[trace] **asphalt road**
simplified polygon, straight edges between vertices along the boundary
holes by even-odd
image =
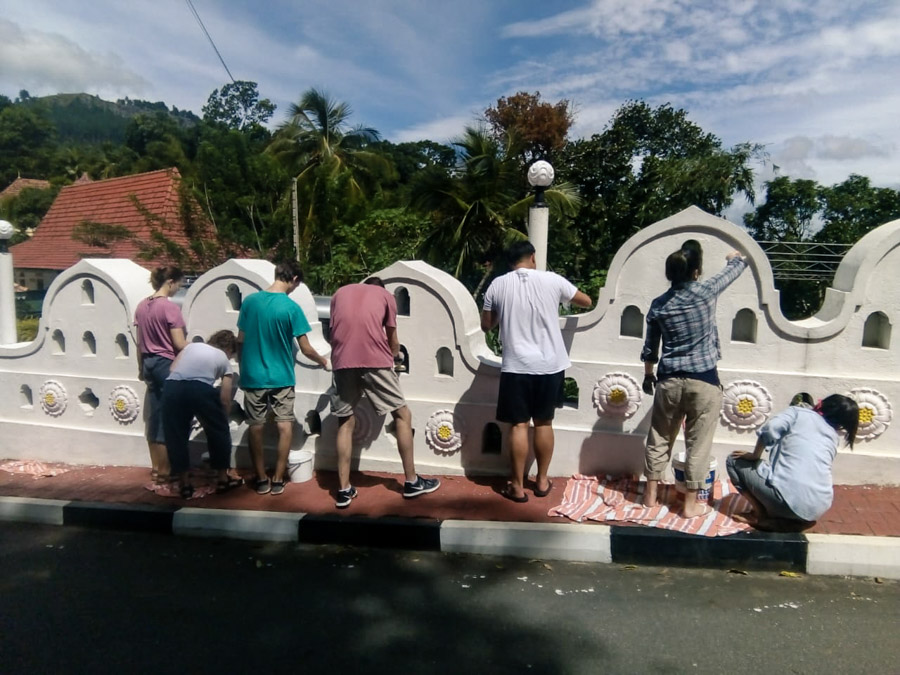
[[[809,673],[900,672],[900,583],[824,577],[787,578],[774,574],[631,567],[379,550],[248,543],[19,524],[0,524],[0,673],[38,673],[402,673],[542,673]]]

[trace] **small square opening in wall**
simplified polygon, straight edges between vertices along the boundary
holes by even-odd
[[[20,408],[27,410],[33,410],[33,392],[30,386],[23,384],[20,388]]]
[[[79,404],[84,413],[88,416],[92,416],[99,405],[100,401],[90,388],[86,388],[79,396]]]
[[[127,359],[130,354],[130,348],[127,336],[121,333],[115,337],[116,349],[116,358],[121,359]]]
[[[644,316],[637,306],[629,305],[623,310],[620,321],[620,337],[643,338]]]
[[[579,405],[579,388],[577,382],[574,378],[569,377],[565,378],[563,383],[562,402],[563,407],[578,409]]]
[[[404,287],[400,286],[394,291],[394,295],[397,308],[397,314],[400,316],[410,316],[410,296],[408,290]]]
[[[498,425],[493,422],[489,422],[484,426],[482,441],[482,454],[493,455],[500,455],[502,451],[502,434]]]
[[[82,305],[95,305],[94,287],[93,284],[90,280],[84,280],[82,283]]]
[[[83,356],[96,356],[97,352],[97,345],[96,340],[92,332],[86,331],[83,335],[83,348],[82,352]]]
[[[877,311],[870,314],[865,321],[862,342],[863,347],[882,349],[889,349],[891,340],[891,324],[886,314]]]
[[[226,290],[227,311],[234,312],[239,312],[242,304],[242,294],[239,288],[236,284],[229,284]]]
[[[61,355],[65,354],[66,348],[66,344],[65,337],[61,330],[57,329],[52,333],[51,340],[53,347],[53,355]]]

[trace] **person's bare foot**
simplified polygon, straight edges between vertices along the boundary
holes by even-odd
[[[714,509],[707,504],[699,503],[693,506],[689,509],[687,503],[685,506],[681,514],[682,517],[688,519],[700,517],[709,515]]]

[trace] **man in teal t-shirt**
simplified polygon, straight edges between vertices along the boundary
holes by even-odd
[[[284,478],[292,437],[294,419],[295,379],[293,342],[296,338],[301,354],[329,370],[329,360],[319,355],[309,342],[307,336],[311,328],[301,308],[289,296],[302,282],[302,273],[296,261],[287,261],[276,266],[274,283],[268,288],[249,296],[243,301],[238,320],[238,335],[241,387],[244,391],[244,405],[249,427],[249,450],[257,477],[255,488],[258,494],[281,494],[284,490]],[[263,454],[263,428],[269,408],[273,413],[278,431],[277,458],[273,476],[269,481]]]

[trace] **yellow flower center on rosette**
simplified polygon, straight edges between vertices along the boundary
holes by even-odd
[[[121,397],[116,399],[115,404],[115,408],[117,412],[122,413],[126,412],[127,405],[126,401]]]
[[[437,435],[440,440],[445,442],[451,439],[453,435],[453,431],[451,427],[446,424],[441,424],[437,431]]]
[[[871,424],[875,418],[875,412],[873,408],[866,406],[859,406],[859,423],[863,425]]]
[[[51,406],[55,405],[56,401],[55,395],[51,392],[47,392],[44,397],[44,401],[47,406]]]
[[[612,388],[608,396],[609,402],[613,404],[618,406],[622,405],[626,403],[628,399],[628,395],[626,391],[620,387]]]
[[[743,416],[750,416],[754,411],[755,407],[755,403],[752,398],[746,397],[739,399],[735,407],[736,411]]]

